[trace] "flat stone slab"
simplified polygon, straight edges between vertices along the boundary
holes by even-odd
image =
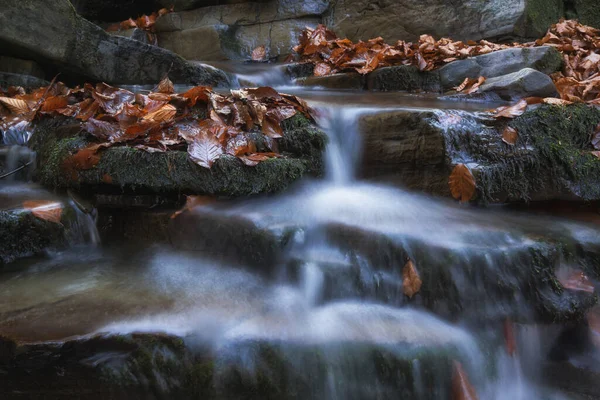
[[[479,92],[484,93],[494,93],[504,100],[517,100],[522,98],[533,97],[547,98],[548,97],[559,97],[559,94],[552,80],[548,75],[530,68],[526,68],[516,72],[488,79],[479,87]]]

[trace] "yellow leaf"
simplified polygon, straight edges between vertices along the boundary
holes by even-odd
[[[449,178],[449,184],[452,196],[456,199],[462,202],[467,202],[471,200],[475,193],[476,185],[475,180],[469,169],[463,164],[457,164],[454,168]]]

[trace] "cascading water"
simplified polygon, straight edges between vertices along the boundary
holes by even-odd
[[[43,260],[26,260],[0,280],[0,321],[5,322],[2,333],[25,341],[56,340],[91,334],[128,334],[136,332],[162,332],[183,337],[186,345],[210,357],[214,370],[205,382],[224,398],[255,398],[235,388],[268,389],[274,398],[328,399],[450,399],[453,362],[460,361],[481,399],[500,400],[561,399],[559,395],[528,382],[548,349],[534,346],[540,333],[525,325],[518,333],[517,355],[507,355],[501,324],[510,316],[530,321],[534,312],[530,297],[551,297],[545,285],[533,294],[527,292],[533,283],[521,274],[534,261],[567,263],[538,241],[539,236],[566,237],[582,245],[597,246],[596,230],[566,222],[544,220],[528,216],[470,210],[450,202],[433,199],[396,188],[359,181],[362,150],[360,120],[365,115],[408,107],[427,109],[438,106],[437,100],[391,94],[351,96],[345,92],[295,90],[316,109],[320,126],[329,134],[326,180],[303,183],[287,194],[201,207],[177,218],[180,251],[155,245],[100,250],[80,245]],[[104,372],[130,377],[167,391],[186,380],[171,376],[147,359],[123,366],[121,353],[106,352],[88,357],[84,362],[102,367]],[[420,293],[412,301],[404,294],[402,269],[409,258],[434,290]],[[98,243],[92,216],[73,206],[77,217],[74,230],[87,243]],[[163,352],[160,365],[171,371],[181,366],[173,353]],[[244,79],[260,84],[274,83],[268,70]],[[558,296],[547,303],[559,306],[570,299]],[[210,227],[209,235],[194,234],[196,227]],[[186,240],[200,252],[186,251]],[[438,111],[451,119],[460,113]],[[145,379],[137,377],[141,367]]]

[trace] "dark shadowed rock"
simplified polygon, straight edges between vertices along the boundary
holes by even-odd
[[[393,66],[389,67],[380,68],[368,74],[367,79],[367,89],[381,91],[393,91],[397,90],[408,91],[422,90],[430,92],[439,92],[441,89],[439,75],[435,72],[423,72],[414,66]]]
[[[302,86],[321,87],[331,89],[345,89],[360,90],[365,89],[366,83],[366,77],[357,73],[350,72],[348,73],[341,73],[325,76],[312,76],[304,78],[300,78],[296,79],[295,83]]]
[[[222,71],[188,63],[180,57],[166,50],[144,44],[127,38],[111,36],[97,26],[77,15],[70,2],[66,0],[58,0],[40,5],[37,1],[27,0],[23,1],[9,0],[3,7],[3,11],[0,15],[0,24],[4,28],[0,32],[0,44],[6,53],[36,60],[44,67],[50,67],[73,74],[74,76],[111,83],[130,83],[135,84],[156,83],[168,72],[170,77],[174,82],[206,84],[215,86],[228,84],[228,78]]]
[[[543,98],[550,97],[558,97],[558,92],[552,80],[548,75],[530,68],[526,68],[517,72],[489,79],[480,87],[479,92],[483,93],[490,92],[494,93],[504,100],[515,100],[528,97],[539,97]]]
[[[144,14],[149,15],[159,9],[161,4],[156,0],[70,0],[78,14],[91,21],[96,21],[117,22],[125,20],[129,18],[136,18]]]
[[[559,52],[555,49],[551,47],[535,47],[533,48],[516,48],[498,51],[483,55],[453,62],[441,68],[439,71],[442,86],[447,90],[453,87],[460,85],[465,78],[476,78],[483,76],[489,79],[519,71],[525,68],[531,68],[546,74],[550,74],[561,69],[563,61]]]
[[[0,72],[0,87],[6,88],[10,86],[21,86],[27,88],[37,88],[49,85],[50,82],[33,76],[19,74]]]

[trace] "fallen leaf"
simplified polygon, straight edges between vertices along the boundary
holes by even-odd
[[[68,103],[68,98],[65,96],[49,96],[44,102],[41,108],[41,111],[47,113],[60,109],[67,107]]]
[[[192,210],[197,207],[209,204],[216,202],[216,198],[212,196],[196,195],[191,195],[186,197],[186,202],[183,208],[182,208],[171,215],[171,219],[175,218],[184,212]]]
[[[410,298],[417,294],[421,288],[422,282],[413,262],[410,259],[403,268],[403,293]]]
[[[4,97],[0,97],[0,103],[7,108],[13,113],[18,115],[26,113],[30,111],[30,108],[27,102],[21,99],[12,98]]]
[[[261,46],[263,45],[257,47],[252,51],[251,56],[252,60],[257,61],[261,61],[265,59],[266,57],[266,50],[265,46]]]
[[[513,324],[511,320],[507,318],[504,322],[503,327],[503,331],[505,340],[506,350],[508,355],[512,356],[516,354],[517,347],[514,332],[514,328]]]
[[[452,395],[452,400],[478,400],[477,394],[474,388],[469,381],[468,377],[460,362],[455,361],[453,362]]]
[[[523,99],[513,105],[504,107],[501,107],[496,110],[495,117],[498,118],[502,117],[507,118],[514,118],[523,114],[526,109],[528,104],[526,100]]]
[[[213,164],[223,153],[223,149],[219,141],[215,136],[209,135],[202,135],[202,136],[195,138],[193,142],[188,147],[188,153],[191,159],[197,164],[205,168],[210,169]]]
[[[507,126],[504,130],[502,136],[502,141],[507,144],[513,146],[515,145],[518,139],[518,134],[517,130],[509,126]]]
[[[24,208],[31,211],[33,215],[40,219],[48,221],[55,223],[60,223],[61,221],[63,206],[60,202],[43,200],[30,200],[23,203]]]
[[[564,288],[571,290],[577,291],[581,291],[589,293],[593,293],[595,289],[592,283],[584,272],[580,270],[572,268],[563,268],[558,270],[556,274],[558,280]]]
[[[171,94],[175,93],[175,91],[173,83],[168,77],[169,76],[165,76],[160,82],[157,87],[156,92],[161,93],[167,94]]]
[[[178,110],[172,104],[166,104],[156,110],[146,115],[141,120],[145,121],[164,122],[172,120],[175,116]]]
[[[449,184],[452,196],[456,199],[462,202],[467,202],[471,200],[475,193],[476,185],[475,180],[468,167],[463,164],[457,164],[454,168],[449,178]]]
[[[106,183],[107,184],[112,184],[113,180],[111,176],[108,174],[104,174],[102,177],[102,182]]]

